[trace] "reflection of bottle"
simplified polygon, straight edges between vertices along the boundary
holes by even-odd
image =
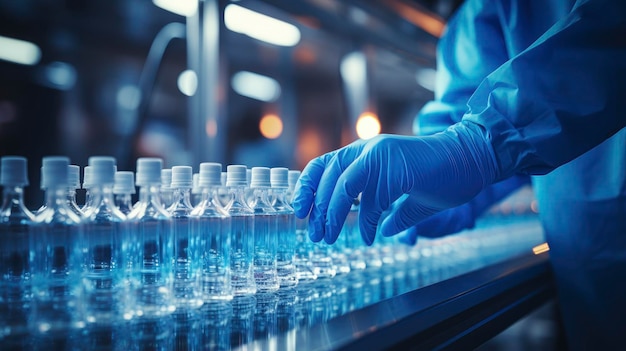
[[[130,333],[129,343],[133,350],[174,350],[173,338],[175,328],[173,328],[174,321],[171,315],[155,318],[136,318],[131,321],[129,327]],[[122,351],[125,351],[129,349],[122,349]]]
[[[84,252],[85,271],[83,278],[86,321],[90,323],[111,323],[121,316],[120,302],[127,293],[125,284],[124,259],[121,242],[125,216],[117,208],[114,203],[113,192],[116,160],[112,157],[89,157],[89,164],[91,168],[91,188],[92,204],[84,215],[85,219]]]
[[[298,281],[302,283],[313,281],[318,278],[313,271],[311,260],[312,248],[313,244],[308,237],[307,222],[308,222],[307,218],[303,219],[296,218],[295,247],[295,252],[294,261],[296,268],[296,273]],[[300,171],[294,170],[290,170],[288,174],[288,188],[285,196],[287,202],[291,203],[293,199],[293,192],[297,181],[300,175]]]
[[[233,312],[231,320],[230,347],[233,349],[249,343],[253,341],[253,323],[255,311],[256,300],[254,296],[235,296],[232,301]]]
[[[174,256],[172,262],[172,268],[174,276],[174,287],[173,291],[174,295],[175,303],[178,307],[193,308],[201,306],[202,302],[197,283],[197,275],[199,267],[199,262],[197,241],[192,230],[192,214],[193,208],[190,202],[190,194],[192,183],[192,168],[188,166],[174,166],[171,170],[172,180],[171,184],[172,194],[172,203],[168,211],[172,217],[173,225]]]
[[[28,185],[27,172],[27,162],[26,158],[15,156],[6,156],[1,158],[0,175],[0,183],[3,187],[3,200],[0,212],[0,339],[24,336],[27,330],[27,320],[31,305],[31,275],[29,257],[29,238],[34,216],[25,206],[23,200],[24,186]]]
[[[139,201],[128,217],[130,228],[125,240],[126,247],[131,250],[130,256],[132,260],[129,265],[130,269],[131,287],[133,291],[128,306],[128,316],[138,316],[155,317],[169,314],[175,310],[172,297],[172,273],[171,269],[172,249],[172,223],[170,215],[162,206],[160,194],[162,160],[157,158],[138,158],[137,163],[136,183],[140,188]]]
[[[242,165],[229,165],[227,168],[227,185],[231,197],[229,202],[225,208],[226,212],[231,216],[231,238],[230,242],[231,248],[230,260],[231,264],[231,284],[234,295],[251,295],[256,293],[256,286],[253,274],[253,267],[252,262],[254,250],[254,213],[245,200],[245,191],[247,186],[246,173],[246,167]]]
[[[197,310],[186,309],[182,309],[174,312],[172,315],[174,329],[173,336],[173,350],[196,350],[198,346],[199,336],[198,330],[200,323],[200,315]]]
[[[277,295],[274,293],[259,293],[255,296],[256,300],[256,304],[253,322],[253,330],[254,340],[264,340],[276,335],[276,312],[278,301]]]
[[[296,321],[295,310],[297,297],[295,288],[288,288],[286,289],[281,289],[277,292],[278,300],[276,315],[276,332],[279,334],[294,329],[296,326]],[[295,349],[295,344],[288,344],[283,347],[279,345],[278,349]],[[285,343],[290,341],[294,342],[296,341],[290,338],[285,338]]]
[[[198,350],[231,350],[231,318],[233,318],[233,306],[231,302],[219,301],[212,301],[204,304],[199,311],[200,319],[198,342]]]
[[[296,224],[294,211],[286,199],[286,191],[288,187],[288,168],[272,168],[270,176],[273,198],[272,205],[276,212],[277,224],[277,239],[278,243],[277,250],[277,270],[281,289],[282,288],[295,286],[298,282],[294,261],[296,240]]]
[[[129,171],[117,171],[115,174],[115,182],[113,191],[115,198],[115,202],[117,207],[123,214],[128,215],[132,210],[133,206],[132,199],[132,195],[136,193],[134,182],[134,174]]]
[[[221,163],[200,163],[200,170],[198,184],[202,192],[202,201],[192,210],[193,222],[193,237],[196,241],[201,264],[199,277],[201,294],[204,301],[219,300],[230,300],[233,296],[233,290],[231,285],[230,260],[231,244],[230,246],[231,218],[221,205],[217,197],[217,190],[220,186]]]
[[[80,280],[82,263],[81,236],[81,219],[69,207],[67,203],[68,172],[69,158],[60,156],[43,157],[44,187],[46,191],[46,208],[34,218],[36,223],[31,239],[30,252],[31,253],[34,311],[31,319],[33,330],[44,335],[50,335],[59,332],[67,332],[79,327],[83,324],[79,300],[81,288]]]
[[[276,212],[270,204],[268,198],[268,190],[270,186],[270,169],[265,167],[252,167],[251,189],[253,189],[253,198],[250,203],[251,207],[254,212],[254,224],[253,228],[254,238],[254,253],[253,264],[254,276],[258,292],[269,292],[278,290],[279,286],[276,255],[278,242],[277,227],[277,219]]]

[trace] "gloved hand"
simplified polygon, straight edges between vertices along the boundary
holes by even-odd
[[[418,236],[433,238],[456,233],[466,229],[470,229],[474,227],[476,218],[477,218],[493,205],[510,194],[517,189],[531,182],[529,176],[523,175],[516,175],[507,179],[489,186],[468,202],[459,206],[444,210],[425,219],[403,232],[400,241],[413,246],[416,242]]]
[[[471,122],[459,122],[443,132],[431,136],[417,137],[382,135],[366,141],[357,141],[343,148],[321,156],[311,161],[303,171],[296,186],[293,204],[297,217],[304,218],[309,213],[309,234],[312,241],[320,241],[323,237],[329,245],[335,242],[354,198],[361,192],[361,202],[359,214],[359,225],[363,239],[370,246],[373,242],[381,213],[387,209],[404,194],[409,194],[394,204],[395,209],[380,225],[381,235],[388,236],[401,232],[428,217],[445,209],[467,202],[498,177],[496,164],[486,131],[480,126]]]

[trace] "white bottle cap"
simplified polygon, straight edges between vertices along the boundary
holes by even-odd
[[[113,191],[114,194],[135,194],[136,192],[134,181],[134,176],[133,172],[129,171],[117,171],[114,177],[115,181]]]
[[[77,165],[69,165],[68,168],[68,182],[69,188],[74,189],[80,189],[80,167]]]
[[[288,185],[290,188],[294,188],[300,176],[301,172],[302,171],[296,170],[289,170],[288,175]]]
[[[44,177],[44,182],[43,187],[48,189],[56,187],[68,186],[68,174],[69,158],[62,156],[46,156],[48,157],[43,157],[42,161]]]
[[[268,188],[271,186],[270,179],[270,168],[266,167],[252,167],[251,178],[250,188]]]
[[[137,158],[136,183],[137,186],[145,186],[151,184],[161,185],[161,180],[162,160],[159,158],[149,157]]]
[[[246,178],[247,186],[250,187],[251,183],[251,173],[252,175],[251,169],[248,168],[246,171]]]
[[[113,185],[115,181],[114,179],[116,170],[116,161],[114,157],[104,156],[93,156],[89,158],[88,162],[91,169],[91,178],[90,185]]]
[[[85,166],[83,169],[83,181],[82,188],[84,189],[88,189],[91,187],[92,183],[91,178],[91,174],[92,170],[90,166]]]
[[[162,169],[161,172],[161,189],[163,190],[167,190],[171,188],[172,176],[172,170],[170,169]]]
[[[288,182],[288,169],[283,167],[274,167],[276,168],[271,168],[270,173],[270,180],[272,188],[288,188],[289,183]]]
[[[24,186],[28,185],[27,168],[27,160],[25,157],[17,156],[5,156],[1,158],[0,173],[0,185],[7,186]]]
[[[235,186],[247,186],[247,180],[246,171],[247,169],[245,165],[227,165],[227,179],[226,186],[230,187]]]
[[[222,172],[221,175],[221,184],[222,186],[226,186],[227,176],[227,172]]]
[[[192,167],[188,166],[174,166],[171,170],[171,188],[183,188],[190,189],[192,186],[192,178],[193,172]]]
[[[203,188],[222,185],[221,181],[222,173],[222,167],[220,163],[205,162],[200,164],[200,168],[199,187]]]

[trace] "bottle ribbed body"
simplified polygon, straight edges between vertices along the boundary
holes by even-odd
[[[277,270],[279,279],[280,287],[289,287],[297,285],[298,279],[296,272],[295,258],[296,244],[296,218],[293,209],[285,200],[285,189],[272,189],[274,196],[274,200],[272,205],[276,213],[277,227],[276,225],[277,243]]]
[[[207,188],[202,190],[202,199],[194,209],[192,213],[192,221],[193,235],[197,242],[200,266],[198,281],[202,300],[206,302],[216,300],[231,300],[233,296],[233,288],[231,284],[231,217],[221,206],[216,198],[217,194],[216,189]]]
[[[83,297],[85,312],[85,318],[88,323],[94,323],[98,324],[118,322],[122,320],[124,300],[128,294],[128,284],[125,271],[126,262],[123,245],[123,235],[127,224],[124,214],[118,210],[115,205],[111,186],[103,186],[95,185],[91,188],[93,204],[85,214],[84,223],[84,247]]]
[[[3,192],[3,200],[0,212],[0,331],[0,338],[21,335],[27,333],[27,322],[30,311],[32,295],[31,284],[31,269],[29,259],[29,241],[34,217],[24,205],[23,200],[23,190],[21,186],[5,186]]]
[[[173,284],[173,291],[175,302],[177,308],[196,308],[201,306],[203,302],[198,283],[198,272],[200,268],[199,242],[199,238],[194,232],[193,222],[196,219],[191,216],[193,209],[190,202],[190,189],[173,188],[173,202],[168,211],[172,217],[174,248],[172,264],[172,268],[174,277]]]
[[[32,329],[38,333],[45,334],[69,330],[82,327],[84,324],[81,300],[82,290],[81,278],[84,266],[82,241],[83,231],[83,225],[80,218],[68,207],[66,198],[67,190],[65,186],[54,187],[50,186],[46,192],[46,208],[35,217],[35,223],[30,240],[30,248],[32,267],[33,309],[32,316],[30,320]]]
[[[255,294],[257,290],[253,273],[254,237],[254,213],[245,202],[245,186],[235,186],[230,189],[231,200],[225,208],[231,219],[230,247],[231,284],[234,296],[250,295]]]
[[[140,199],[128,217],[128,231],[124,241],[130,258],[128,266],[131,291],[127,305],[126,317],[135,316],[156,317],[171,314],[175,309],[172,293],[173,274],[171,265],[173,248],[172,233],[172,223],[170,215],[163,207],[160,199],[159,184],[150,184],[141,186],[140,193]]]

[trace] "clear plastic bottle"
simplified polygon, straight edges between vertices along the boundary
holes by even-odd
[[[67,199],[69,207],[73,210],[73,212],[82,217],[83,213],[77,203],[76,196],[76,189],[80,189],[80,167],[77,165],[68,165],[68,182],[69,186],[68,188]]]
[[[298,285],[298,279],[296,273],[296,267],[294,262],[296,243],[296,218],[293,210],[286,198],[288,186],[288,168],[276,167],[278,168],[271,168],[270,173],[271,190],[273,195],[272,205],[277,214],[277,238],[278,242],[277,249],[277,268],[280,286],[282,288],[292,287]]]
[[[85,251],[84,258],[85,265],[83,279],[85,314],[86,323],[107,324],[120,320],[123,313],[122,301],[128,292],[127,281],[125,275],[125,260],[122,244],[122,237],[124,233],[126,216],[115,205],[113,190],[115,180],[116,166],[116,158],[105,156],[91,156],[88,162],[91,169],[91,184],[90,191],[92,199],[92,204],[84,214],[85,230],[83,247]]]
[[[162,160],[158,158],[152,158],[147,157],[137,159],[136,183],[140,188],[139,200],[127,218],[130,228],[125,238],[125,246],[130,252],[131,261],[129,265],[132,293],[128,302],[125,318],[140,317],[158,317],[171,314],[175,309],[172,293],[172,284],[173,278],[171,266],[173,246],[172,239],[172,225],[171,216],[162,205],[160,192]]]
[[[134,176],[133,172],[129,171],[117,171],[115,174],[115,181],[113,191],[116,206],[124,215],[128,215],[132,210],[133,207],[132,196],[136,193],[134,181]]]
[[[3,201],[0,210],[0,339],[24,336],[27,332],[27,322],[31,306],[31,274],[29,258],[29,243],[30,231],[33,225],[34,215],[25,207],[23,199],[24,187],[28,185],[27,170],[27,159],[19,156],[5,156],[0,159],[0,184],[3,188]]]
[[[191,214],[194,218],[193,225],[193,238],[197,241],[201,265],[199,276],[200,289],[203,301],[207,302],[217,300],[233,300],[233,290],[231,284],[230,262],[231,218],[221,205],[218,198],[218,190],[221,186],[220,177],[222,166],[218,163],[200,163],[200,169],[198,185],[202,190],[202,200],[194,209]]]
[[[192,177],[191,201],[192,206],[197,206],[202,200],[202,190],[199,186],[199,173],[194,173]]]
[[[172,169],[162,169],[161,174],[161,186],[160,190],[161,196],[161,200],[164,207],[167,208],[172,204],[173,200],[173,190],[171,187],[172,173]]]
[[[270,185],[270,169],[266,167],[253,167],[251,174],[251,189],[253,189],[253,196],[250,206],[254,212],[254,258],[253,263],[255,280],[258,292],[270,292],[277,291],[280,287],[278,278],[277,265],[277,247],[278,243],[277,222],[277,213],[271,205],[268,198]]]
[[[229,188],[226,186],[227,178],[227,172],[221,172],[220,180],[221,182],[221,186],[217,189],[218,193],[217,197],[220,202],[220,203],[224,209],[229,202],[231,198],[231,196],[229,192]]]
[[[303,219],[296,218],[296,230],[295,239],[296,243],[294,260],[296,268],[296,272],[299,283],[311,282],[317,279],[317,275],[314,273],[311,260],[313,249],[313,244],[308,237],[307,218]],[[293,199],[293,194],[297,180],[298,180],[301,172],[297,170],[290,170],[288,174],[288,188],[285,196],[288,202],[291,203]]]
[[[226,212],[231,216],[231,252],[230,256],[231,262],[231,284],[234,296],[250,295],[255,294],[257,290],[253,273],[254,235],[254,212],[246,202],[245,195],[247,186],[246,175],[246,166],[242,165],[229,165],[227,168],[227,187],[229,188],[230,200],[225,207]]]
[[[167,210],[172,217],[173,225],[174,253],[172,264],[173,274],[174,272],[173,290],[174,298],[177,309],[196,308],[201,306],[203,302],[201,298],[197,282],[197,276],[200,260],[198,256],[199,251],[197,246],[198,242],[192,230],[192,215],[193,208],[190,202],[192,182],[192,167],[188,166],[174,166],[171,170],[172,178],[171,187],[173,195],[173,202]]]
[[[82,231],[81,218],[70,209],[67,202],[68,174],[69,158],[61,156],[50,156],[43,158],[44,187],[46,188],[46,208],[34,218],[36,222],[30,242],[30,251],[32,267],[32,282],[34,306],[32,316],[29,321],[32,329],[38,335],[46,335],[58,332],[68,333],[84,326],[83,315],[81,310],[83,306],[79,303],[82,289],[81,280],[83,264]]]
[[[44,193],[44,200],[42,204],[38,209],[34,210],[33,214],[36,215],[42,212],[46,207],[46,198],[45,194],[46,190],[45,183],[45,175],[43,171],[43,167],[41,167],[40,170],[40,188]]]
[[[92,204],[92,199],[90,191],[91,185],[91,167],[86,165],[83,169],[83,180],[82,187],[85,191],[85,202],[81,208],[81,210],[84,214],[87,211]]]

